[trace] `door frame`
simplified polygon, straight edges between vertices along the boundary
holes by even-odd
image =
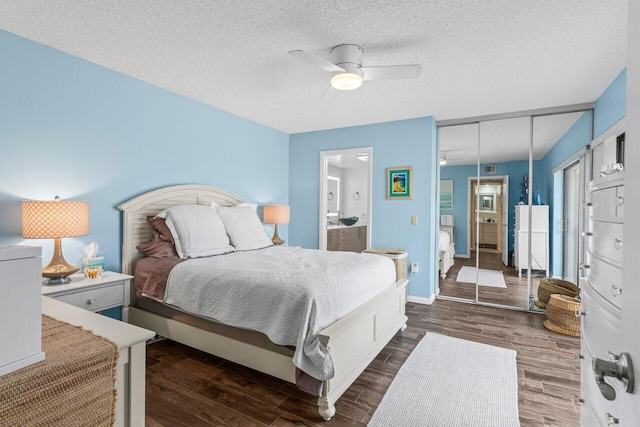
[[[372,209],[372,181],[373,147],[370,146],[366,147],[361,147],[324,151],[320,151],[319,165],[319,208],[318,213],[319,219],[318,224],[318,233],[319,237],[318,244],[318,249],[323,250],[327,250],[327,217],[326,213],[327,209],[327,201],[325,196],[327,188],[326,182],[328,175],[329,158],[343,154],[353,154],[366,153],[369,155],[367,180],[367,204],[367,224],[366,247],[369,248],[371,244],[373,210]]]
[[[466,246],[469,253],[469,257],[471,257],[471,234],[472,230],[471,223],[477,220],[474,210],[474,205],[472,202],[472,189],[474,182],[477,184],[484,180],[491,180],[507,182],[508,184],[509,175],[500,175],[490,176],[482,175],[480,176],[468,177],[467,193],[468,215],[468,220],[466,238]],[[478,232],[477,227],[475,227],[476,233],[476,242],[477,244]],[[501,218],[502,222],[504,222],[505,218]],[[507,196],[507,202],[508,200],[508,194]],[[502,216],[501,212],[499,216]]]

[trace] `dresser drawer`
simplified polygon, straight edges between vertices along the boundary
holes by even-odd
[[[588,236],[588,249],[597,256],[611,262],[619,267],[622,267],[623,253],[623,224],[617,223],[594,221],[590,220],[589,223],[590,234]]]
[[[622,293],[622,270],[598,258],[589,251],[587,253],[587,264],[589,267],[587,270],[586,276],[593,289],[603,298],[620,309],[621,307]],[[616,292],[615,287],[621,290]]]
[[[98,311],[107,308],[124,305],[124,282],[118,282],[107,286],[79,290],[78,292],[70,293],[52,297],[58,300],[68,303],[77,307],[93,311]]]
[[[625,350],[622,347],[620,310],[598,296],[591,287],[587,280],[583,285],[583,291],[581,294],[583,316],[581,320],[581,327],[583,346],[583,353],[587,349],[592,356],[603,359],[607,359],[607,350],[617,354]]]
[[[616,217],[622,219],[624,216],[624,186],[619,186],[618,188],[617,186],[616,199]]]
[[[590,195],[591,201],[590,216],[596,218],[615,218],[616,214],[616,187],[610,187],[594,191]]]

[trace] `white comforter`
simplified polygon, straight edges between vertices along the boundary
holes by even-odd
[[[319,380],[327,380],[334,376],[333,364],[327,349],[320,342],[317,335],[322,330],[391,285],[395,280],[395,267],[391,260],[383,256],[342,252],[333,252],[284,247],[271,247],[263,249],[189,260],[178,264],[169,274],[165,302],[188,312],[234,326],[264,332],[275,344],[295,346],[294,364],[304,372]]]

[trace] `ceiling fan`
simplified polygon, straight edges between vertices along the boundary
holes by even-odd
[[[402,79],[417,78],[421,75],[422,68],[419,64],[367,67],[362,67],[363,50],[360,46],[353,44],[342,44],[332,48],[331,53],[331,62],[308,53],[301,50],[293,50],[288,53],[295,57],[324,70],[332,73],[331,84],[334,88],[341,90],[351,90],[356,89],[361,86],[364,80]]]

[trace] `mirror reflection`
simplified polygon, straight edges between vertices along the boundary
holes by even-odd
[[[591,113],[587,111],[534,117],[520,117],[438,128],[441,151],[441,180],[451,187],[453,193],[451,206],[441,199],[441,230],[450,231],[456,255],[448,269],[442,266],[445,255],[441,244],[440,261],[440,295],[491,304],[528,309],[533,308],[539,282],[546,277],[564,278],[576,284],[580,254],[579,227],[581,175],[580,159],[576,152],[589,144],[591,137]]]
[[[361,252],[367,248],[369,212],[368,193],[370,166],[368,150],[361,152],[346,150],[342,153],[328,157],[328,162],[326,188],[326,250]]]

